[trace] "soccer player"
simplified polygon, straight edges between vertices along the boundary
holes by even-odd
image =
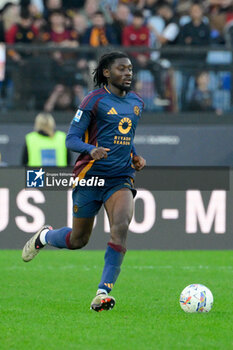
[[[126,54],[121,52],[112,52],[102,56],[97,67],[94,72],[94,81],[100,88],[91,92],[85,97],[72,121],[66,140],[67,149],[81,153],[76,162],[74,169],[74,175],[80,179],[87,179],[96,176],[105,180],[103,187],[81,188],[77,185],[73,192],[73,228],[65,227],[54,230],[48,226],[43,226],[25,245],[21,256],[25,262],[32,260],[44,246],[48,244],[58,248],[79,249],[87,244],[91,234],[95,216],[103,203],[109,219],[111,237],[105,253],[105,264],[96,295],[91,304],[91,308],[96,311],[108,310],[113,308],[115,304],[115,299],[109,295],[118,277],[126,250],[126,242],[128,227],[132,218],[133,210],[133,198],[136,194],[133,184],[134,172],[142,169],[146,163],[143,157],[137,155],[133,143],[136,127],[143,108],[143,101],[138,95],[130,91],[132,79],[132,63]]]

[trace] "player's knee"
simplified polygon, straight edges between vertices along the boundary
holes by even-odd
[[[122,222],[122,223],[115,225],[114,224],[111,228],[111,240],[114,244],[119,245],[125,246],[127,235],[128,229],[128,225],[130,225],[126,222]]]
[[[79,239],[72,238],[69,243],[70,249],[76,250],[74,249],[80,249],[87,245],[89,239],[87,238],[81,238],[83,239],[77,238]]]
[[[129,223],[128,220],[125,220],[121,222],[116,224],[113,224],[111,228],[111,233],[114,235],[126,235],[128,230]]]

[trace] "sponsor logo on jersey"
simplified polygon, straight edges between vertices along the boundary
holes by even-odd
[[[118,126],[118,130],[123,134],[127,134],[130,130],[132,126],[132,122],[130,118],[129,118],[126,117],[121,119]]]
[[[109,114],[118,114],[114,107],[113,107],[106,113]]]

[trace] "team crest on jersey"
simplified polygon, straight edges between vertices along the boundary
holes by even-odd
[[[138,106],[134,106],[134,111],[135,115],[137,115],[138,116],[140,112],[140,108]]]
[[[79,122],[83,113],[83,111],[79,109],[78,109],[73,119],[73,121],[78,122]]]
[[[78,212],[78,206],[75,204],[73,207],[73,212],[76,213]]]
[[[132,126],[132,122],[130,118],[129,118],[126,117],[121,119],[118,126],[118,130],[123,134],[127,134],[130,130]]]

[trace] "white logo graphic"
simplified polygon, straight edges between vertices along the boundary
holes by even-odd
[[[78,122],[79,122],[83,113],[83,111],[79,109],[78,109],[76,113],[74,119],[73,117],[73,121]]]
[[[27,170],[27,187],[44,187],[44,175],[45,173],[42,168],[38,171],[34,170]]]

